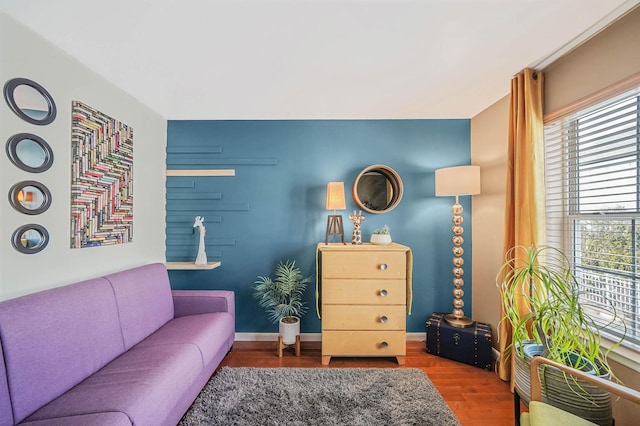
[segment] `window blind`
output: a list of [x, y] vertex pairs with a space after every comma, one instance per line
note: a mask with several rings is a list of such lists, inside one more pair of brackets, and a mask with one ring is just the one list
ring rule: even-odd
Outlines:
[[[640, 87], [639, 87], [553, 122], [545, 125], [545, 171], [547, 243], [564, 251], [570, 259], [580, 286], [580, 297], [584, 307], [614, 336], [626, 335], [625, 344], [640, 349], [640, 214]], [[603, 307], [614, 306], [621, 320], [613, 321], [603, 315]]]

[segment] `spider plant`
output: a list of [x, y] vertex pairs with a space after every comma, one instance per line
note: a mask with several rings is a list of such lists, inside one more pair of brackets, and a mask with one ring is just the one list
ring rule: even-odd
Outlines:
[[594, 365], [598, 374], [612, 374], [607, 359], [607, 354], [621, 343], [622, 337], [606, 350], [601, 343], [601, 331], [615, 322], [620, 323], [615, 307], [610, 303], [608, 311], [599, 306], [597, 319], [593, 315], [596, 311], [590, 308], [588, 299], [582, 295], [576, 278], [572, 271], [569, 260], [563, 252], [550, 246], [531, 247], [515, 246], [507, 252], [505, 261], [499, 271], [497, 280], [500, 292], [504, 315], [501, 321], [507, 321], [512, 325], [513, 332], [511, 345], [507, 349], [524, 360], [523, 348], [533, 342], [543, 345], [542, 355], [549, 359], [580, 369], [587, 365]]

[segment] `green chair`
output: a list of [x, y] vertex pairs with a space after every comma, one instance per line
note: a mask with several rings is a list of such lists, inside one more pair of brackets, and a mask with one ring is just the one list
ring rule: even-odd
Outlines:
[[640, 392], [620, 385], [614, 382], [594, 376], [555, 362], [540, 356], [535, 356], [531, 362], [531, 401], [529, 405], [529, 412], [522, 413], [520, 417], [520, 426], [591, 426], [595, 424], [558, 408], [542, 402], [542, 390], [539, 369], [540, 364], [546, 364], [554, 367], [576, 377], [600, 387], [614, 394], [640, 405]]

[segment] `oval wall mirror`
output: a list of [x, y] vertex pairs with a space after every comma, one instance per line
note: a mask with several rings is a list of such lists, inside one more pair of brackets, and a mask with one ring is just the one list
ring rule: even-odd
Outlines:
[[27, 224], [29, 225], [24, 225], [15, 230], [12, 236], [12, 246], [18, 251], [25, 254], [34, 254], [43, 250], [47, 245], [49, 241], [49, 235], [47, 230], [43, 226], [35, 224]]
[[394, 209], [399, 203], [403, 195], [403, 184], [399, 174], [389, 166], [379, 164], [370, 166], [364, 169], [357, 175], [352, 188], [352, 195], [355, 202], [361, 209], [374, 214], [386, 213]]
[[49, 189], [42, 183], [34, 181], [22, 181], [12, 186], [9, 192], [9, 201], [13, 208], [22, 213], [32, 215], [40, 214], [45, 211], [50, 207], [52, 199]]
[[20, 133], [9, 138], [6, 145], [6, 151], [8, 156], [12, 163], [22, 170], [34, 173], [39, 173], [47, 170], [53, 165], [53, 152], [49, 144], [43, 139], [36, 135], [28, 133]]
[[4, 87], [4, 96], [7, 103], [13, 112], [22, 119], [32, 124], [41, 125], [45, 125], [53, 122], [56, 116], [56, 108], [54, 100], [46, 89], [34, 81], [24, 78], [15, 78], [8, 81]]

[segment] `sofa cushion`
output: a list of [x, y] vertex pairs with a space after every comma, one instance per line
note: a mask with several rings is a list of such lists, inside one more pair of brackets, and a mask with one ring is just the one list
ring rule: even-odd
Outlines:
[[161, 346], [135, 347], [118, 357], [102, 369], [63, 395], [49, 403], [29, 417], [26, 421], [32, 421], [105, 412], [118, 412], [126, 414], [133, 425], [161, 425], [172, 409], [173, 401], [177, 401], [191, 385], [203, 368], [200, 353], [195, 346], [187, 344], [168, 344]]
[[12, 410], [9, 393], [5, 366], [1, 339], [0, 342], [0, 356], [3, 358], [0, 358], [0, 426], [14, 425]]
[[154, 332], [174, 317], [173, 302], [168, 275], [165, 265], [161, 263], [155, 263], [104, 276], [111, 283], [116, 299], [126, 350], [132, 347]]
[[46, 403], [62, 394], [101, 368], [125, 350], [113, 290], [106, 280], [98, 278], [21, 297], [0, 303], [0, 337], [4, 352], [8, 383], [14, 410], [14, 421], [19, 422]]
[[[163, 327], [136, 346], [141, 347], [180, 343], [185, 344], [191, 344], [198, 348], [202, 358], [203, 365], [208, 365], [222, 347], [226, 345], [225, 351], [229, 350], [235, 332], [234, 319], [229, 313], [209, 313], [181, 317], [170, 321]], [[227, 340], [231, 339], [231, 343]]]

